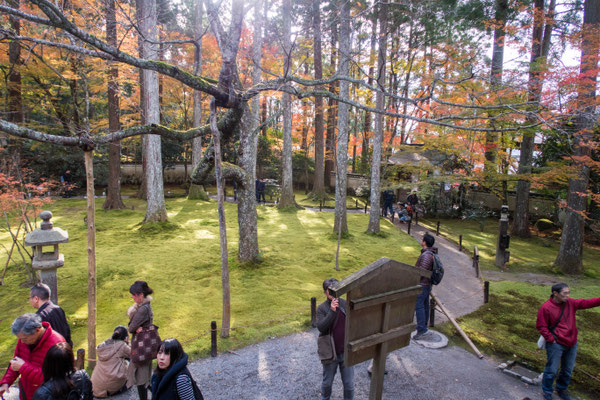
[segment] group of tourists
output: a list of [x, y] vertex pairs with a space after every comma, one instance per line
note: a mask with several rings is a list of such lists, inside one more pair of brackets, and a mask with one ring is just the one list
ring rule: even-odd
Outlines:
[[419, 199], [416, 190], [413, 190], [407, 197], [405, 202], [398, 202], [396, 210], [394, 208], [394, 204], [396, 197], [393, 190], [388, 189], [383, 192], [382, 198], [383, 204], [383, 216], [386, 217], [388, 216], [393, 217], [397, 211], [400, 223], [404, 223], [410, 221], [416, 211], [416, 207], [419, 201]]
[[[177, 339], [172, 338], [161, 341], [153, 321], [153, 314], [151, 303], [153, 291], [145, 281], [136, 281], [129, 289], [134, 303], [128, 310], [129, 323], [127, 327], [120, 325], [115, 328], [111, 337], [97, 347], [97, 364], [90, 378], [84, 369], [76, 371], [69, 326], [64, 311], [50, 300], [50, 288], [44, 284], [38, 284], [30, 289], [30, 304], [37, 309], [37, 313], [27, 313], [18, 317], [11, 326], [11, 331], [18, 339], [13, 358], [5, 375], [0, 381], [0, 396], [9, 391], [10, 386], [19, 378], [19, 390], [20, 400], [90, 400], [94, 397], [102, 398], [120, 393], [136, 385], [140, 400], [147, 400], [150, 387], [153, 400], [202, 400], [203, 396], [187, 368], [188, 357]], [[157, 358], [157, 368], [152, 372], [152, 361]], [[132, 335], [131, 346], [128, 334]]]

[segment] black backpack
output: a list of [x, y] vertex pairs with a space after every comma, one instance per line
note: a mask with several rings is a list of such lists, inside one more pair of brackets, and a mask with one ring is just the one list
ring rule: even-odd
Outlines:
[[433, 257], [433, 261], [432, 274], [430, 280], [433, 285], [437, 285], [442, 281], [444, 274], [444, 268], [442, 263], [437, 253], [430, 251], [432, 253]]
[[92, 386], [90, 378], [85, 370], [78, 370], [71, 375], [74, 386], [68, 394], [67, 396], [67, 400], [93, 400]]

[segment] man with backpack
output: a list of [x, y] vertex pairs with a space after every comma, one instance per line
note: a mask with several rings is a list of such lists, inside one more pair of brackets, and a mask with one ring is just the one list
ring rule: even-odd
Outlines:
[[[438, 270], [436, 275], [431, 278], [421, 277], [420, 284], [422, 288], [422, 292], [418, 295], [416, 304], [417, 334], [412, 338], [415, 340], [426, 340], [430, 339], [431, 335], [427, 328], [429, 316], [429, 300], [432, 284], [438, 284], [441, 279]], [[434, 264], [439, 263], [439, 259], [436, 260], [437, 254], [437, 248], [433, 247], [436, 238], [426, 232], [421, 241], [422, 250], [421, 254], [416, 263], [416, 267], [431, 271], [434, 271]], [[440, 264], [437, 269], [441, 268]]]

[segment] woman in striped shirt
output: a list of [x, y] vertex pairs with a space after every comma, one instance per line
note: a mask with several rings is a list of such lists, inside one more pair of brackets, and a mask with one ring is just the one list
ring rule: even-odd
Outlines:
[[187, 367], [188, 359], [188, 355], [184, 352], [180, 343], [174, 337], [161, 342], [157, 356], [157, 367], [152, 377], [152, 400], [203, 400], [203, 396], [192, 377]]

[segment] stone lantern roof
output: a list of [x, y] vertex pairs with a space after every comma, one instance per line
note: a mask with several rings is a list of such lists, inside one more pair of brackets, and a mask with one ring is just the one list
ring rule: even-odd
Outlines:
[[35, 246], [54, 245], [61, 243], [67, 243], [69, 240], [68, 233], [62, 229], [58, 228], [54, 228], [52, 222], [49, 222], [53, 214], [49, 211], [43, 211], [40, 215], [43, 221], [41, 224], [41, 228], [38, 228], [26, 235], [25, 240], [25, 245], [35, 247]]

